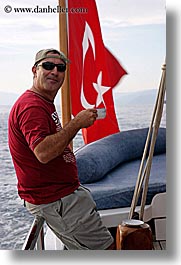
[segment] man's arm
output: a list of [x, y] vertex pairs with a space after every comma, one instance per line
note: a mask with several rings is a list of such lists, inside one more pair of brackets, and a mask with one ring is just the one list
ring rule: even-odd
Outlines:
[[82, 111], [76, 115], [74, 119], [73, 119], [68, 123], [67, 123], [63, 129], [56, 133], [52, 135], [47, 136], [46, 138], [35, 147], [34, 152], [35, 155], [40, 162], [45, 164], [47, 163], [58, 156], [61, 155], [64, 150], [75, 136], [80, 129], [82, 128], [86, 128], [92, 125], [96, 119], [97, 117], [97, 113], [96, 109], [88, 109]]

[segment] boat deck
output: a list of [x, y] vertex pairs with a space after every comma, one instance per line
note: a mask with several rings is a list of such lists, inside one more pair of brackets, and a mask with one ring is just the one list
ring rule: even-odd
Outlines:
[[[146, 205], [144, 215], [145, 221], [150, 227], [152, 232], [153, 240], [153, 250], [166, 250], [166, 228], [165, 205], [165, 198], [166, 194], [162, 193], [156, 195], [153, 200], [151, 205]], [[40, 250], [44, 249], [49, 250], [63, 250], [64, 248], [63, 244], [56, 236], [47, 226], [43, 218], [35, 218], [23, 244], [22, 250], [34, 250], [32, 249]], [[116, 238], [117, 231], [117, 227], [121, 222], [123, 220], [127, 219], [129, 208], [125, 208], [119, 209], [111, 209], [99, 211], [103, 222], [110, 231], [113, 237]], [[136, 212], [139, 213], [139, 205], [136, 209]]]
[[[64, 250], [64, 246], [61, 242], [53, 233], [50, 229], [48, 229], [46, 235], [44, 234], [43, 227], [43, 219], [39, 220], [35, 219], [23, 245], [22, 250], [34, 250], [32, 249], [39, 250], [44, 250], [42, 249], [53, 250], [55, 249], [60, 250]], [[156, 237], [154, 233], [153, 236], [153, 250], [166, 250], [166, 240], [156, 240]], [[110, 229], [111, 234], [115, 237], [117, 229], [115, 227]], [[57, 246], [56, 247], [56, 248], [53, 247]]]

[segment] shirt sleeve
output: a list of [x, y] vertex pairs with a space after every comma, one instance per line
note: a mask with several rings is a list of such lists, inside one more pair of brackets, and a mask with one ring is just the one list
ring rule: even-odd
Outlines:
[[31, 107], [30, 107], [26, 110], [24, 110], [20, 117], [19, 121], [20, 129], [24, 136], [31, 150], [33, 151], [38, 144], [47, 136], [51, 134], [51, 129], [50, 122], [51, 122], [50, 118], [50, 114], [42, 107], [33, 106]]

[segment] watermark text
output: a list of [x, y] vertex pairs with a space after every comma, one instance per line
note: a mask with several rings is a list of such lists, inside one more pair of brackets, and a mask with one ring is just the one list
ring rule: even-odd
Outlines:
[[60, 6], [52, 7], [49, 5], [45, 7], [41, 7], [37, 5], [36, 7], [13, 7], [9, 5], [7, 5], [4, 7], [4, 11], [7, 13], [32, 13], [36, 14], [43, 13], [68, 13], [77, 14], [84, 13], [88, 13], [88, 9], [84, 7], [75, 7], [69, 8], [65, 7], [65, 8]]

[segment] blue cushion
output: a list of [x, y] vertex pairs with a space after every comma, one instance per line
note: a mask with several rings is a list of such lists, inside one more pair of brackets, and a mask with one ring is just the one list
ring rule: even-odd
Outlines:
[[[114, 169], [105, 175], [103, 179], [94, 183], [88, 184], [84, 184], [85, 187], [89, 189], [96, 203], [98, 210], [105, 209], [121, 208], [126, 207], [130, 207], [132, 200], [136, 182], [140, 165], [140, 160], [136, 160], [128, 162], [119, 165]], [[153, 157], [152, 165], [150, 174], [148, 191], [147, 196], [146, 204], [150, 204], [154, 196], [158, 193], [165, 192], [166, 190], [166, 154], [161, 154]], [[140, 203], [139, 199], [138, 206]]]
[[[125, 131], [111, 135], [85, 146], [75, 152], [77, 163], [79, 179], [82, 184], [91, 183], [101, 180], [106, 174], [120, 164], [123, 163], [143, 157], [142, 156], [143, 152], [148, 131], [148, 128]], [[164, 153], [166, 152], [166, 129], [160, 127], [156, 143], [154, 155]]]

